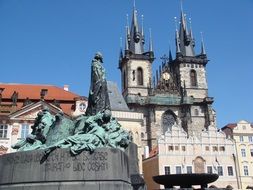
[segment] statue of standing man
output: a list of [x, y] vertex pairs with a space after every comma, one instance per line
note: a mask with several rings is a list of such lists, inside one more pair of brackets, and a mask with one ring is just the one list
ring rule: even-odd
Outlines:
[[91, 73], [91, 83], [88, 100], [88, 106], [86, 111], [86, 115], [88, 116], [95, 115], [99, 112], [103, 112], [106, 110], [110, 110], [109, 96], [108, 93], [107, 84], [105, 74], [105, 70], [102, 64], [103, 62], [103, 58], [101, 53], [97, 52], [95, 55], [94, 59], [92, 60]]

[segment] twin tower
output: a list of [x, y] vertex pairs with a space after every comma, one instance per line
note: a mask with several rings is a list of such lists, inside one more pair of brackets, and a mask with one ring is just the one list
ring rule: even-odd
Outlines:
[[152, 147], [156, 144], [156, 140], [159, 135], [171, 129], [173, 125], [177, 125], [185, 130], [189, 136], [194, 136], [198, 137], [202, 130], [207, 129], [210, 124], [215, 125], [215, 113], [212, 108], [213, 98], [208, 97], [208, 89], [206, 77], [206, 66], [208, 61], [203, 41], [203, 38], [201, 42], [201, 52], [198, 54], [195, 53], [195, 40], [193, 35], [192, 28], [188, 28], [186, 18], [181, 8], [181, 16], [179, 26], [175, 33], [175, 44], [176, 54], [174, 60], [170, 50], [169, 56], [165, 58], [156, 73], [152, 74], [152, 64], [154, 60], [154, 54], [151, 36], [149, 42], [149, 48], [146, 52], [144, 48], [145, 40], [143, 25], [140, 27], [138, 23], [138, 17], [136, 8], [134, 6], [131, 25], [126, 27], [125, 46], [125, 50], [120, 52], [119, 64], [119, 68], [121, 72], [121, 87], [123, 96], [131, 110], [143, 113], [144, 117], [144, 125], [141, 136], [143, 143]]

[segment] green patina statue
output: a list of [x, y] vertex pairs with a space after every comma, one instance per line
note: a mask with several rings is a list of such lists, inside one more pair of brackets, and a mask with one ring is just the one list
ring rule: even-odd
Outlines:
[[102, 53], [97, 53], [92, 61], [91, 84], [89, 95], [89, 99], [86, 115], [82, 115], [73, 121], [66, 118], [62, 112], [59, 113], [55, 116], [51, 115], [47, 107], [40, 112], [39, 112], [32, 128], [33, 130], [31, 134], [25, 139], [12, 146], [12, 148], [22, 151], [40, 149], [44, 149], [45, 153], [41, 161], [44, 162], [50, 153], [57, 148], [69, 148], [72, 155], [76, 155], [84, 151], [88, 151], [93, 152], [96, 148], [103, 147], [107, 147], [118, 148], [123, 150], [127, 147], [131, 140], [128, 132], [122, 129], [122, 128], [116, 119], [112, 117], [110, 109], [109, 99], [105, 74], [105, 70], [102, 65]]

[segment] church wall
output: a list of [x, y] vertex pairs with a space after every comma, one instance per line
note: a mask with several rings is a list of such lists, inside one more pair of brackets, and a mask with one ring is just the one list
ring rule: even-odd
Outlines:
[[[180, 68], [181, 86], [184, 86], [184, 80], [185, 82], [186, 87], [187, 91], [187, 96], [192, 96], [196, 98], [204, 98], [208, 96], [207, 92], [208, 86], [207, 87], [206, 72], [205, 67], [201, 65], [195, 64], [181, 64]], [[192, 87], [191, 84], [190, 72], [191, 70], [195, 70], [197, 75], [197, 87]]]
[[[149, 87], [150, 83], [150, 76], [152, 76], [151, 65], [151, 64], [149, 61], [145, 60], [128, 60], [130, 61], [126, 63], [123, 68], [126, 72], [127, 78], [127, 86], [128, 88], [123, 92], [123, 96], [125, 96], [128, 94], [139, 94], [142, 96], [147, 96], [148, 94], [147, 87]], [[137, 80], [137, 70], [138, 68], [142, 68], [143, 74], [143, 85], [138, 85]]]
[[142, 156], [144, 152], [141, 136], [141, 132], [142, 134], [144, 129], [143, 122], [143, 114], [141, 113], [136, 112], [118, 111], [112, 111], [112, 115], [116, 118], [122, 127], [128, 131], [131, 131], [133, 141], [138, 147], [138, 151], [139, 169], [140, 173], [142, 173]]

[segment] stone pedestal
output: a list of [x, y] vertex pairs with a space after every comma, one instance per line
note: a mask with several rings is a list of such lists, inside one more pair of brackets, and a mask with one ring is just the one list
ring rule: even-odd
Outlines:
[[39, 164], [43, 154], [42, 150], [22, 152], [13, 153], [0, 156], [0, 190], [73, 190], [71, 189], [80, 190], [131, 190], [132, 188], [129, 169], [129, 162], [127, 154], [120, 150], [108, 148], [100, 148], [95, 150], [91, 155], [89, 152], [84, 152], [75, 157], [71, 157], [68, 149], [59, 149], [51, 153], [47, 160], [43, 164]]

